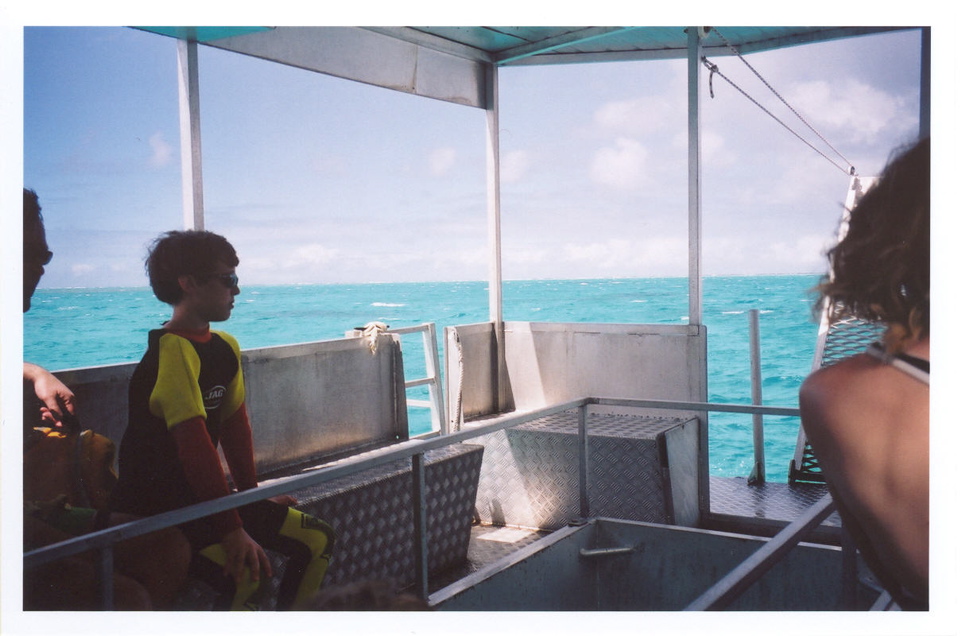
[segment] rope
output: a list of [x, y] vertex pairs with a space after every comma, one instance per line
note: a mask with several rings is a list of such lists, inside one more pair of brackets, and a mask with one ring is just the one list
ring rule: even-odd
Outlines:
[[805, 139], [743, 90], [721, 72], [716, 64], [710, 62], [706, 57], [702, 58], [703, 63], [710, 70], [709, 83], [710, 96], [714, 98], [712, 77], [717, 74], [748, 99], [813, 150], [842, 171], [854, 177], [857, 173], [851, 162], [839, 151], [793, 107], [786, 101], [714, 26], [710, 28], [721, 38], [724, 43], [755, 75], [794, 115], [846, 163], [848, 168], [840, 165]]
[[464, 367], [463, 350], [459, 332], [455, 329], [453, 332], [458, 358], [458, 383], [454, 419], [456, 430], [462, 430], [464, 421], [463, 414], [463, 383]]

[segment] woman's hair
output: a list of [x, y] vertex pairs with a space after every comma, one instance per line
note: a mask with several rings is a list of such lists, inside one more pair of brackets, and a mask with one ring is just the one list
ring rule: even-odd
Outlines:
[[852, 211], [847, 232], [840, 242], [828, 252], [830, 270], [817, 289], [824, 301], [829, 303], [832, 318], [853, 317], [868, 321], [887, 323], [886, 345], [889, 350], [898, 350], [905, 339], [927, 337], [929, 332], [930, 262], [930, 141], [925, 139], [899, 153], [891, 160], [876, 184], [870, 187]]
[[166, 303], [174, 305], [180, 301], [183, 293], [178, 280], [179, 276], [188, 275], [201, 276], [213, 273], [219, 263], [232, 267], [237, 267], [239, 260], [233, 247], [224, 237], [207, 231], [189, 230], [168, 232], [157, 238], [149, 249], [145, 265], [150, 284], [157, 298]]

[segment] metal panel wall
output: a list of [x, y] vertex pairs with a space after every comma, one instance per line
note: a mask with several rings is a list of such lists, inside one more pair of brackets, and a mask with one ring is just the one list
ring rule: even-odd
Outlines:
[[[406, 438], [407, 434], [406, 398], [400, 344], [396, 336], [381, 335], [376, 354], [371, 353], [365, 340], [358, 338], [249, 350], [242, 353], [247, 391], [247, 403], [254, 433], [255, 458], [259, 472], [265, 474], [283, 467]], [[82, 426], [108, 436], [119, 445], [127, 424], [128, 386], [135, 364], [123, 364], [62, 371], [55, 374], [76, 393]]]
[[[707, 397], [707, 329], [698, 325], [657, 325], [505, 322], [507, 377], [503, 378], [511, 410], [527, 411], [587, 396], [592, 397], [705, 401]], [[494, 375], [497, 364], [493, 323], [445, 328], [445, 348], [447, 396], [453, 426], [457, 426], [458, 404], [465, 420], [497, 413]], [[678, 412], [665, 412], [666, 416], [679, 416]]]
[[379, 336], [376, 353], [371, 354], [366, 339], [354, 338], [245, 351], [244, 363], [249, 409], [253, 428], [258, 470], [263, 473], [344, 452], [407, 438], [407, 417], [403, 367], [398, 336], [388, 334]]
[[446, 399], [452, 431], [460, 428], [461, 419], [468, 420], [497, 412], [497, 403], [495, 371], [497, 367], [497, 349], [493, 323], [478, 324], [445, 328], [444, 346], [446, 371], [445, 376]]
[[703, 325], [650, 325], [506, 322], [505, 327], [507, 370], [517, 410], [528, 410], [587, 396], [598, 397], [704, 401], [707, 396], [707, 331]]

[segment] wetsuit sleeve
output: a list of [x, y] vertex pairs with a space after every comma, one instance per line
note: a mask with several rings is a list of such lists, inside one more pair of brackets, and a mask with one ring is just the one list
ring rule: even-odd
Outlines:
[[[220, 458], [209, 436], [204, 419], [197, 417], [177, 424], [171, 430], [177, 449], [179, 459], [189, 484], [196, 497], [202, 501], [210, 500], [229, 494], [228, 484], [220, 462]], [[228, 510], [208, 517], [220, 537], [243, 525], [236, 510]]]
[[237, 371], [227, 387], [222, 407], [225, 413], [231, 414], [223, 421], [220, 434], [220, 443], [229, 467], [234, 484], [238, 490], [246, 490], [257, 487], [257, 483], [251, 427], [245, 401], [246, 396], [240, 347], [237, 341], [231, 334], [221, 331], [215, 332], [228, 344], [237, 362]]
[[240, 408], [224, 422], [221, 434], [221, 446], [228, 464], [233, 481], [238, 490], [248, 490], [258, 486], [253, 450], [252, 431], [245, 403], [241, 404]]
[[149, 407], [152, 414], [163, 419], [169, 430], [181, 423], [196, 417], [207, 418], [199, 383], [201, 362], [197, 352], [188, 340], [173, 334], [164, 334], [159, 341], [159, 359], [156, 383], [149, 398]]

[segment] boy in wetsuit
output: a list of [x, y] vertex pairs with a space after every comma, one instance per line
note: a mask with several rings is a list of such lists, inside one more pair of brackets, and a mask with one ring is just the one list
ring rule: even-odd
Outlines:
[[[162, 236], [153, 244], [146, 262], [150, 283], [158, 299], [173, 306], [172, 318], [161, 328], [150, 332], [148, 349], [132, 376], [129, 395], [129, 422], [119, 451], [119, 478], [111, 499], [112, 510], [140, 515], [156, 514], [229, 494], [230, 490], [216, 447], [222, 448], [234, 487], [241, 491], [257, 487], [251, 428], [245, 404], [245, 390], [238, 342], [228, 333], [210, 330], [210, 323], [229, 319], [239, 287], [235, 269], [239, 262], [233, 247], [222, 236], [202, 231], [174, 232]], [[196, 554], [195, 565], [209, 570], [213, 561], [228, 576], [204, 577], [229, 596], [231, 609], [257, 609], [249, 603], [262, 575], [271, 576], [271, 565], [263, 547], [283, 552], [289, 557], [280, 587], [278, 608], [297, 607], [317, 593], [328, 567], [334, 535], [329, 525], [292, 508], [297, 500], [285, 495], [257, 502], [180, 525]]]

